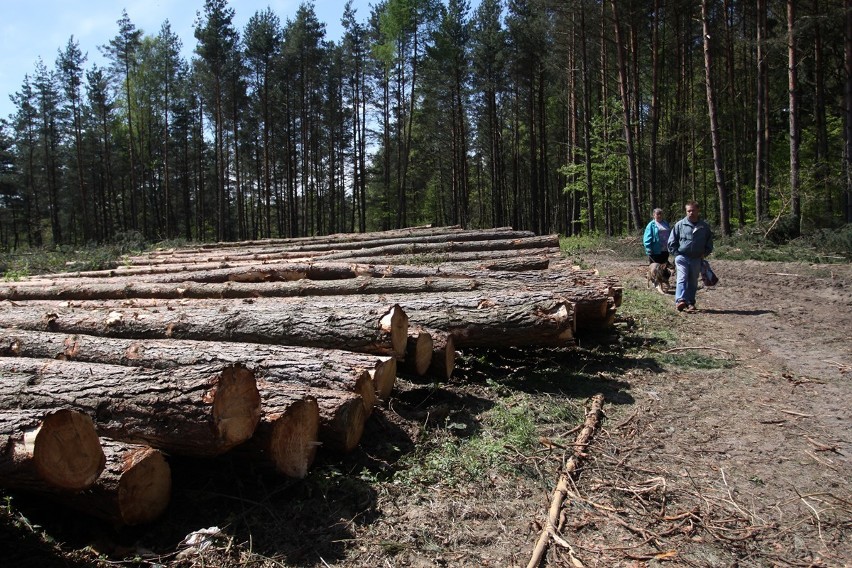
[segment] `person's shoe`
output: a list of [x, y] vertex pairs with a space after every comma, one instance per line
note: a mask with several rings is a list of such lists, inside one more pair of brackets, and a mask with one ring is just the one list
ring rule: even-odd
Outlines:
[[690, 313], [694, 313], [697, 312], [697, 309], [695, 305], [693, 304], [691, 304], [686, 307], [686, 312]]
[[685, 308], [686, 310], [687, 304], [685, 301], [679, 301], [676, 303], [676, 307], [677, 311], [684, 311]]

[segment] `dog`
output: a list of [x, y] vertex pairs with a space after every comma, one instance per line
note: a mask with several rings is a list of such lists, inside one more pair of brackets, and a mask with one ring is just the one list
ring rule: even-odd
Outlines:
[[667, 262], [668, 263], [652, 263], [648, 266], [647, 273], [647, 283], [648, 287], [654, 287], [659, 293], [664, 294], [668, 293], [670, 286], [670, 280], [673, 268], [674, 268], [672, 264]]

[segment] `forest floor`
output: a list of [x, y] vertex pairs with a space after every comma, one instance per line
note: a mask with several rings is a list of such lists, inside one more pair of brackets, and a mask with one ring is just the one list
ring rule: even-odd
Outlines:
[[[720, 260], [712, 262], [721, 284], [698, 292], [698, 313], [676, 313], [672, 297], [647, 288], [644, 262], [603, 251], [586, 251], [581, 262], [622, 280], [625, 292], [614, 335], [580, 338], [578, 348], [462, 352], [454, 378], [440, 384], [400, 377], [392, 398], [371, 417], [360, 448], [345, 458], [321, 455], [306, 480], [282, 481], [227, 457], [216, 463], [173, 460], [174, 497], [165, 518], [151, 526], [120, 530], [60, 511], [27, 496], [11, 495], [0, 521], [0, 563], [10, 566], [216, 566], [525, 567], [545, 521], [555, 487], [589, 397], [602, 392], [605, 416], [563, 505], [559, 530], [540, 566], [637, 567], [668, 565], [693, 567], [852, 566], [852, 265]], [[187, 534], [211, 528], [207, 546], [182, 543]]]

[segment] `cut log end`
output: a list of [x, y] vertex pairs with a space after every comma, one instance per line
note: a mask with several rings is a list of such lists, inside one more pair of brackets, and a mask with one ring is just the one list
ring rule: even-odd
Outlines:
[[319, 414], [316, 400], [312, 398], [305, 398], [291, 405], [284, 414], [278, 416], [273, 419], [266, 450], [271, 461], [278, 472], [289, 477], [302, 479], [306, 476], [314, 460], [318, 444]]
[[79, 491], [90, 487], [104, 469], [106, 460], [93, 422], [89, 416], [73, 410], [59, 410], [45, 418], [34, 437], [32, 454], [36, 470], [45, 481], [58, 488], [73, 491]]
[[230, 445], [236, 445], [250, 438], [254, 432], [260, 419], [261, 407], [261, 397], [256, 382], [254, 372], [239, 365], [225, 367], [218, 378], [213, 403], [213, 417], [217, 432], [221, 439]]
[[405, 355], [408, 336], [409, 318], [399, 305], [395, 304], [381, 319], [380, 323], [383, 331], [389, 334], [391, 339], [391, 346], [394, 354], [401, 357]]
[[366, 416], [372, 414], [373, 410], [378, 403], [378, 395], [373, 376], [369, 370], [361, 370], [354, 384], [354, 392], [360, 395], [363, 400]]
[[367, 416], [362, 402], [355, 397], [343, 403], [338, 405], [329, 415], [321, 418], [326, 423], [321, 425], [320, 440], [331, 450], [346, 453], [353, 451], [361, 441]]
[[406, 356], [406, 366], [416, 374], [420, 376], [424, 375], [428, 370], [432, 360], [434, 346], [434, 342], [430, 333], [425, 330], [419, 329], [412, 332], [409, 338]]
[[428, 373], [433, 376], [443, 379], [449, 379], [454, 371], [456, 359], [456, 353], [453, 336], [445, 332], [434, 331], [433, 334], [433, 350]]
[[118, 504], [121, 520], [124, 524], [130, 526], [148, 523], [158, 518], [166, 509], [170, 501], [172, 482], [170, 467], [161, 452], [149, 447], [144, 447], [124, 455], [125, 468], [118, 485]]
[[375, 367], [370, 373], [375, 390], [376, 395], [379, 400], [387, 400], [393, 390], [396, 380], [398, 362], [393, 356], [386, 359], [378, 362]]

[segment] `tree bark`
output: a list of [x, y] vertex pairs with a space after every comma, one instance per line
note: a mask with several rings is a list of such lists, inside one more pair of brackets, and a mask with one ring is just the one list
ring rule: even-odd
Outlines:
[[221, 454], [251, 437], [260, 419], [260, 397], [253, 372], [238, 365], [203, 365], [181, 368], [179, 372], [80, 362], [5, 357], [0, 359], [0, 407], [4, 410], [29, 409], [74, 408], [91, 416], [100, 435], [131, 443], [145, 443], [172, 453], [199, 456], [209, 456]]
[[170, 501], [172, 484], [171, 469], [161, 452], [148, 446], [131, 444], [104, 439], [102, 445], [106, 458], [106, 466], [94, 485], [85, 491], [71, 494], [53, 494], [49, 497], [66, 506], [108, 521], [117, 526], [133, 526], [152, 522], [164, 513]]
[[93, 421], [85, 414], [71, 409], [47, 410], [22, 410], [15, 408], [5, 408], [0, 414], [0, 485], [7, 488], [43, 491], [80, 491], [91, 486], [105, 468], [105, 457]]
[[843, 101], [844, 129], [844, 159], [843, 163], [844, 169], [844, 220], [848, 223], [852, 223], [852, 0], [844, 0], [845, 13], [844, 26], [844, 73], [845, 77]]
[[400, 305], [345, 297], [330, 296], [308, 302], [297, 299], [261, 299], [237, 303], [225, 300], [139, 301], [144, 307], [128, 307], [121, 303], [107, 301], [94, 303], [81, 302], [71, 306], [63, 302], [35, 301], [10, 306], [0, 313], [0, 326], [13, 328], [141, 339], [187, 339], [328, 347], [380, 354], [404, 355], [407, 338], [408, 319]]

